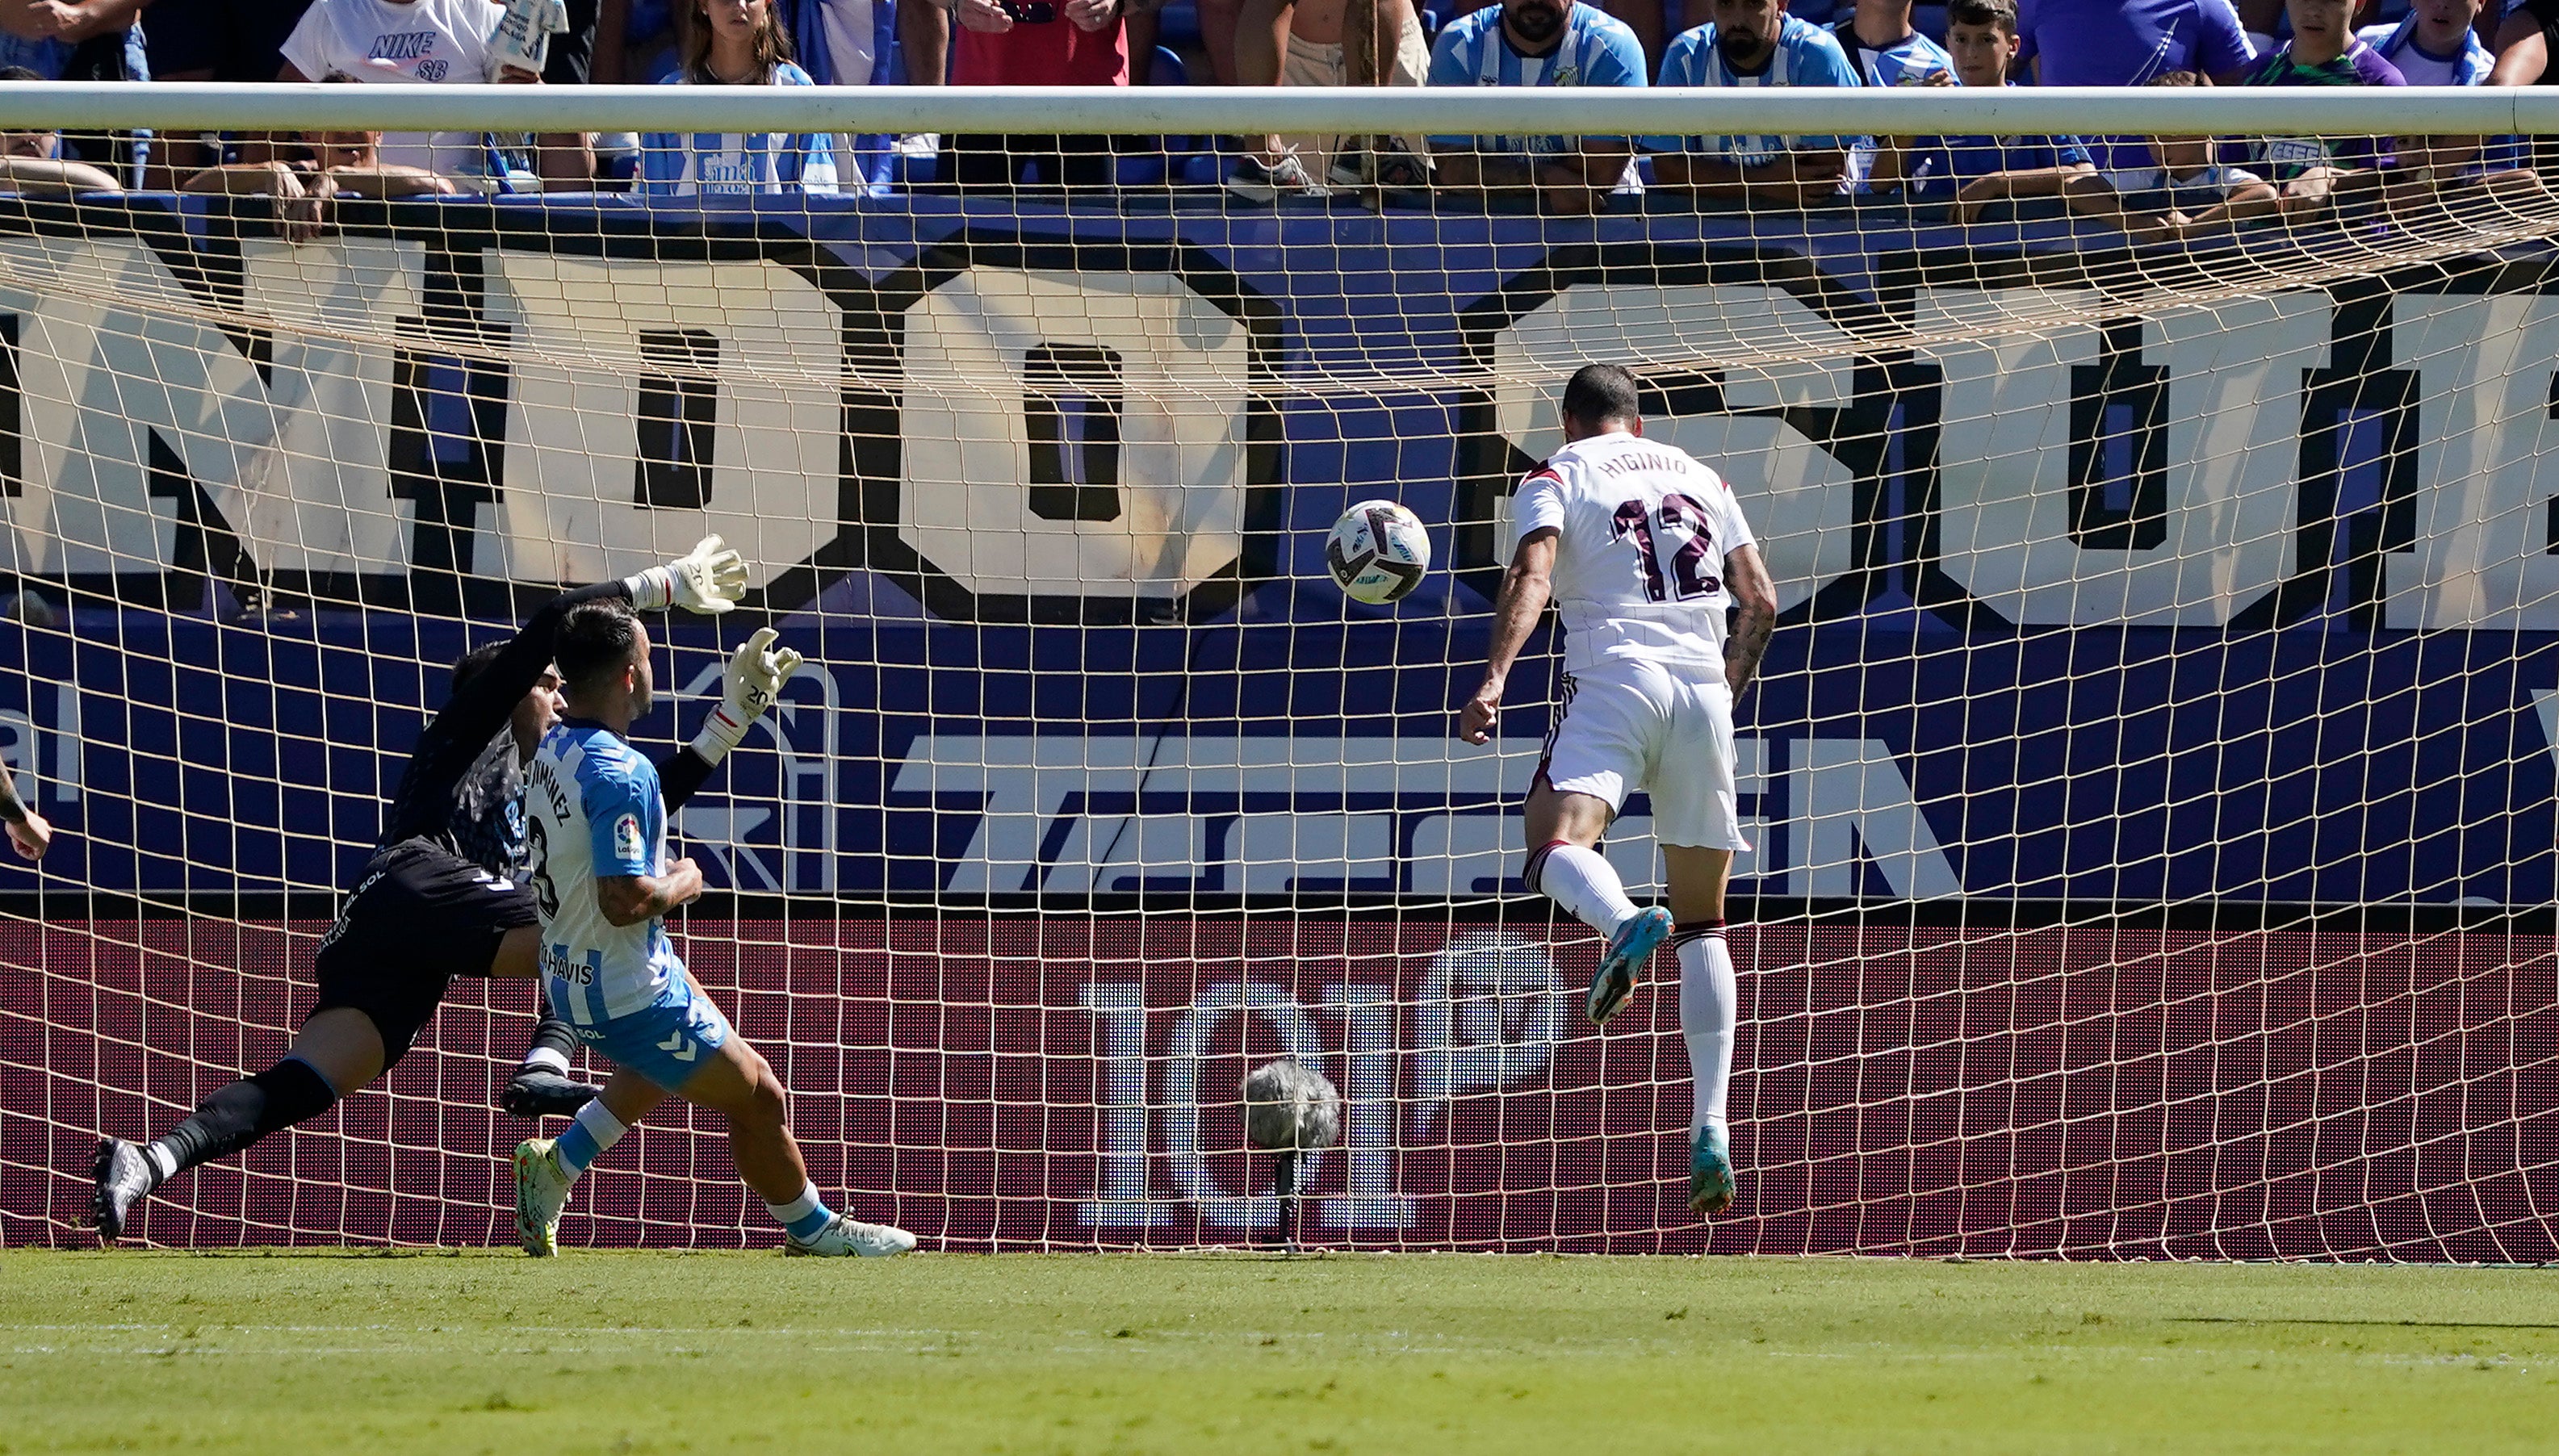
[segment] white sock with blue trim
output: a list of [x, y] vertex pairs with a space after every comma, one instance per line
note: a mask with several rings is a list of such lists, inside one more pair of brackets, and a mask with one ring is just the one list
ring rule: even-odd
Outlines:
[[629, 1129], [598, 1099], [590, 1099], [577, 1113], [572, 1123], [555, 1142], [554, 1150], [559, 1162], [572, 1180], [579, 1176], [599, 1157], [623, 1137]]
[[834, 1216], [825, 1204], [814, 1182], [809, 1182], [798, 1198], [788, 1204], [766, 1204], [775, 1219], [784, 1226], [793, 1238], [805, 1242], [825, 1229]]

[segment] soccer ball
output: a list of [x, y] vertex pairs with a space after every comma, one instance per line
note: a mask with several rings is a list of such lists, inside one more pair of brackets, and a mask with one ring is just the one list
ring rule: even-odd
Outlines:
[[1326, 561], [1334, 578], [1348, 597], [1367, 604], [1386, 604], [1402, 599], [1418, 586], [1429, 568], [1430, 553], [1429, 537], [1421, 520], [1409, 510], [1394, 501], [1372, 500], [1351, 507], [1334, 524], [1326, 548]]

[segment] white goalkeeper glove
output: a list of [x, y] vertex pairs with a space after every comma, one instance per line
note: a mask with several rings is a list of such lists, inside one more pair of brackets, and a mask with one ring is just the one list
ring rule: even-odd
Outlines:
[[508, 69], [518, 69], [539, 78], [545, 70], [549, 37], [569, 30], [564, 0], [505, 0], [503, 17], [489, 39], [484, 77], [491, 82], [500, 81]]
[[715, 706], [690, 746], [707, 764], [715, 765], [741, 741], [753, 723], [773, 705], [782, 686], [804, 661], [801, 653], [789, 648], [775, 649], [779, 634], [770, 626], [761, 628], [736, 650], [727, 668], [724, 700]]
[[727, 547], [720, 536], [714, 533], [697, 542], [689, 554], [664, 566], [649, 569], [624, 581], [636, 611], [656, 611], [678, 605], [695, 614], [716, 615], [731, 611], [745, 595], [748, 571], [740, 553]]

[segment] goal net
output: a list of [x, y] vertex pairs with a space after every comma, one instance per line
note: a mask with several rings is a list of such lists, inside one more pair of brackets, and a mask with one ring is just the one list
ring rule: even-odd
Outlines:
[[[819, 1185], [944, 1248], [1152, 1248], [1264, 1241], [1282, 1216], [1268, 1159], [1243, 1145], [1242, 1074], [1282, 1053], [1325, 1072], [1345, 1097], [1342, 1144], [1313, 1158], [1295, 1237], [1324, 1247], [2548, 1260], [2559, 1190], [2559, 1015], [2551, 936], [2559, 712], [2559, 208], [2536, 166], [2534, 96], [2511, 92], [923, 91], [3, 86], [0, 122], [123, 135], [238, 168], [181, 194], [20, 178], [0, 207], [0, 759], [60, 836], [40, 864], [0, 863], [0, 1236], [78, 1244], [96, 1137], [155, 1135], [211, 1090], [279, 1056], [311, 997], [310, 961], [453, 662], [561, 588], [665, 561], [715, 530], [754, 564], [746, 611], [665, 623], [645, 747], [681, 742], [716, 698], [724, 649], [769, 620], [809, 664], [674, 829], [715, 890], [670, 923], [693, 975], [783, 1076]], [[1521, 802], [1565, 687], [1551, 628], [1535, 637], [1490, 746], [1462, 743], [1451, 713], [1479, 679], [1516, 480], [1558, 444], [1562, 380], [1592, 360], [1638, 373], [1648, 429], [1732, 479], [1784, 612], [1734, 743], [1746, 836], [1731, 900], [1742, 1011], [1731, 1108], [1741, 1201], [1709, 1229], [1684, 1207], [1689, 1083], [1667, 957], [1604, 1036], [1580, 1011], [1598, 942], [1521, 884]], [[164, 1187], [138, 1225], [158, 1244], [510, 1241], [506, 1153], [530, 1129], [491, 1105], [531, 1025], [532, 985], [462, 978], [406, 1060], [325, 1117]], [[563, 1237], [590, 1244], [770, 1245], [711, 1120], [668, 1107], [585, 1179]], [[1430, 523], [1432, 571], [1391, 607], [1346, 600], [1322, 548], [1346, 505], [1387, 497]], [[292, 174], [301, 134], [456, 131], [486, 162], [418, 197], [390, 170]], [[593, 195], [528, 192], [536, 138], [589, 133], [614, 183]], [[1635, 795], [1604, 843], [1639, 898], [1661, 892], [1649, 800]], [[1979, 190], [1980, 159], [1933, 133], [2086, 170]]]

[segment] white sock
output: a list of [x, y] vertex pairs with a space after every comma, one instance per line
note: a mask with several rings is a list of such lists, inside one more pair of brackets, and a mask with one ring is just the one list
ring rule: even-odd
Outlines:
[[814, 1183], [808, 1182], [797, 1199], [787, 1204], [767, 1204], [768, 1210], [793, 1238], [805, 1242], [820, 1234], [833, 1218]]
[[1680, 1011], [1682, 1030], [1692, 1066], [1695, 1098], [1692, 1130], [1706, 1125], [1724, 1125], [1737, 1015], [1736, 981], [1722, 920], [1681, 927], [1671, 942], [1681, 968]]
[[1531, 853], [1527, 880], [1535, 888], [1603, 936], [1610, 936], [1637, 909], [1626, 895], [1618, 872], [1596, 851], [1557, 840]]

